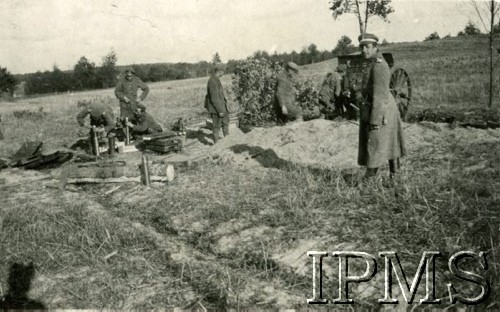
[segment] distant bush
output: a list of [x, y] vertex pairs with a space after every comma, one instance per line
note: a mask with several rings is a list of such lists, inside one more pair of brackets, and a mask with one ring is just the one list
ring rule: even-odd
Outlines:
[[84, 105], [89, 105], [93, 103], [98, 103], [106, 105], [113, 105], [114, 101], [114, 99], [108, 96], [104, 97], [95, 97], [88, 99], [78, 100], [77, 105], [77, 107], [81, 107]]
[[461, 31], [456, 35], [459, 36], [469, 36], [480, 35], [481, 33], [481, 32], [477, 26], [473, 23], [470, 20], [466, 25], [463, 31]]
[[[277, 117], [274, 109], [277, 78], [283, 71], [283, 67], [278, 63], [271, 62], [265, 59], [259, 59], [251, 58], [247, 60], [237, 62], [235, 72], [232, 77], [232, 92], [240, 106], [239, 123], [245, 126], [267, 126], [277, 124]], [[311, 78], [304, 82], [296, 84], [296, 97], [297, 103], [303, 108], [305, 117], [310, 119], [315, 118], [315, 112], [317, 111], [319, 99], [319, 92], [314, 87], [314, 82]]]
[[437, 40], [441, 39], [440, 38], [439, 34], [436, 32], [434, 32], [432, 33], [424, 39], [424, 41]]
[[34, 121], [38, 121], [43, 120], [47, 113], [43, 111], [43, 107], [38, 107], [38, 111], [28, 110], [30, 109], [17, 110], [13, 111], [13, 114], [15, 118], [25, 120]]

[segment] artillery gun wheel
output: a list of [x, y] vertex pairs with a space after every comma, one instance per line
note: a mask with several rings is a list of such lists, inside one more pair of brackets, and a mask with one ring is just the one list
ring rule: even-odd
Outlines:
[[390, 90], [394, 97], [398, 106], [400, 114], [402, 120], [405, 121], [409, 106], [411, 101], [411, 97], [412, 91], [411, 82], [408, 73], [404, 69], [400, 68], [395, 68], [392, 72], [390, 80]]

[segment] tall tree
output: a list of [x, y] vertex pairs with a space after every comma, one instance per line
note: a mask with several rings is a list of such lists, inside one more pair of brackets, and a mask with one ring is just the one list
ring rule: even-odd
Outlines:
[[473, 23], [470, 20], [465, 27], [463, 31], [464, 35], [477, 35], [481, 34], [481, 32], [477, 26]]
[[107, 88], [115, 86], [117, 78], [118, 70], [116, 69], [117, 55], [112, 48], [109, 53], [102, 58], [102, 67], [98, 71], [98, 76], [100, 81], [103, 88]]
[[319, 52], [316, 45], [313, 43], [311, 43], [308, 47], [307, 49], [309, 52], [311, 60], [310, 61], [311, 64], [318, 61], [317, 59], [318, 57]]
[[219, 54], [218, 53], [217, 51], [212, 58], [212, 62], [213, 64], [217, 64], [222, 62]]
[[489, 34], [489, 99], [488, 106], [492, 108], [493, 96], [493, 79], [494, 75], [493, 56], [494, 49], [493, 45], [495, 28], [495, 24], [498, 23], [499, 16], [500, 4], [497, 0], [482, 1], [476, 0], [470, 0], [470, 4], [474, 9], [481, 23], [484, 28], [486, 33]]
[[96, 81], [95, 64], [89, 61], [86, 57], [82, 56], [74, 67], [73, 76], [75, 81], [75, 85], [77, 89], [90, 89], [95, 87]]
[[3, 92], [8, 92], [12, 97], [17, 82], [16, 78], [5, 68], [0, 66], [0, 90], [3, 94]]
[[356, 47], [352, 44], [352, 41], [348, 36], [344, 35], [338, 40], [338, 41], [336, 46], [332, 53], [338, 56], [339, 55], [345, 55], [353, 52], [356, 51]]
[[335, 20], [344, 14], [354, 14], [358, 19], [360, 34], [366, 33], [369, 18], [376, 16], [382, 18], [385, 22], [389, 22], [388, 17], [394, 10], [391, 5], [391, 0], [330, 0], [330, 9]]
[[70, 87], [70, 82], [68, 78], [68, 74], [66, 74], [59, 69], [57, 65], [53, 65], [53, 70], [50, 74], [48, 83], [50, 88], [49, 87], [50, 92], [61, 92], [66, 91], [71, 88]]

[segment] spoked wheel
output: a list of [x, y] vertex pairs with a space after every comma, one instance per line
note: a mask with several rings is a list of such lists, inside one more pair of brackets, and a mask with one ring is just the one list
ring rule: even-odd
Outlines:
[[411, 82], [408, 74], [405, 70], [401, 68], [393, 69], [390, 80], [390, 88], [391, 92], [395, 99], [399, 109], [400, 115], [402, 120], [405, 121], [408, 110], [410, 104], [412, 91]]

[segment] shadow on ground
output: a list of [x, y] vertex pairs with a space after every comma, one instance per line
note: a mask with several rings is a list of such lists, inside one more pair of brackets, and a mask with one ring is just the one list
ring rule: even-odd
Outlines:
[[201, 131], [189, 130], [187, 130], [186, 135], [186, 139], [196, 139], [201, 143], [205, 145], [213, 145], [212, 138], [211, 134], [207, 134]]
[[35, 268], [33, 263], [26, 265], [19, 263], [13, 263], [10, 268], [8, 280], [8, 286], [9, 288], [7, 293], [0, 302], [0, 310], [43, 310], [47, 308], [42, 302], [28, 298], [28, 293], [31, 287], [31, 283], [35, 275]]
[[238, 145], [231, 146], [230, 150], [236, 154], [248, 153], [248, 157], [254, 159], [262, 165], [263, 167], [268, 168], [285, 169], [294, 166], [298, 165], [287, 160], [281, 158], [271, 149], [263, 149], [262, 147], [254, 146], [250, 146], [246, 144], [236, 144]]
[[329, 168], [319, 165], [311, 165], [296, 163], [280, 158], [273, 149], [267, 149], [257, 146], [250, 146], [246, 144], [239, 144], [230, 147], [230, 150], [236, 154], [248, 153], [248, 159], [254, 159], [265, 168], [274, 168], [282, 170], [287, 170], [292, 168], [295, 170], [298, 168], [302, 169], [315, 176], [320, 176], [324, 179], [335, 180], [341, 178], [347, 186], [355, 187], [359, 184], [360, 178], [360, 172], [358, 168], [353, 168], [335, 169]]

